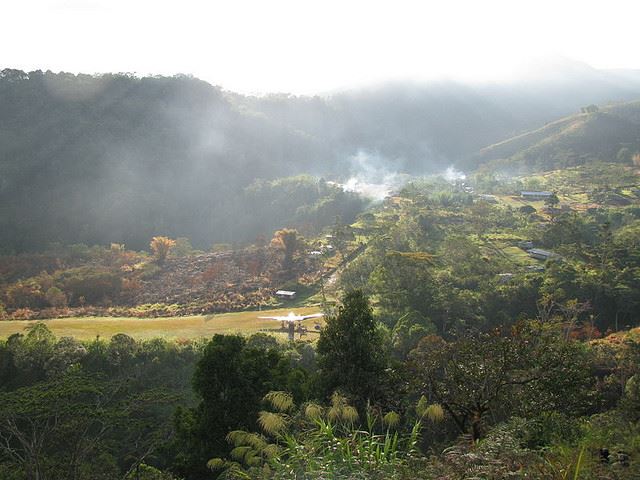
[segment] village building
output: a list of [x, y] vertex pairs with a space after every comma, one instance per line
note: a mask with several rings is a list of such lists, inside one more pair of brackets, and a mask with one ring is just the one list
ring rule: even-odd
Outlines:
[[543, 265], [530, 265], [525, 268], [529, 271], [538, 272], [544, 271], [545, 269]]
[[498, 276], [499, 283], [504, 284], [508, 283], [513, 279], [515, 275], [512, 273], [499, 273]]
[[293, 291], [280, 290], [276, 291], [275, 296], [279, 298], [284, 299], [290, 300], [295, 299], [296, 295], [296, 292], [294, 291]]
[[533, 200], [543, 200], [548, 198], [552, 196], [554, 192], [546, 191], [521, 191], [521, 197], [526, 199]]
[[485, 194], [479, 194], [478, 197], [479, 199], [489, 203], [497, 204], [498, 202], [498, 200], [496, 196], [495, 195]]
[[533, 249], [534, 247], [534, 245], [532, 241], [530, 240], [521, 240], [523, 241], [518, 241], [517, 246], [522, 249], [527, 250]]
[[545, 261], [551, 258], [557, 258], [559, 255], [552, 252], [541, 249], [535, 248], [527, 250], [527, 253], [533, 258], [541, 260], [545, 260]]

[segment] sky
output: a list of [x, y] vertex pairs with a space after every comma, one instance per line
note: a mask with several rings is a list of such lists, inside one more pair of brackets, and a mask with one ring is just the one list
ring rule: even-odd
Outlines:
[[413, 1], [308, 0], [0, 0], [0, 68], [35, 69], [86, 73], [125, 72], [140, 74], [190, 74], [224, 88], [245, 93], [287, 92], [299, 94], [312, 94], [392, 80], [414, 80], [447, 79], [484, 82], [512, 80], [536, 71], [542, 59], [565, 57], [599, 68], [640, 68], [639, 40], [637, 26], [640, 1], [540, 0]]

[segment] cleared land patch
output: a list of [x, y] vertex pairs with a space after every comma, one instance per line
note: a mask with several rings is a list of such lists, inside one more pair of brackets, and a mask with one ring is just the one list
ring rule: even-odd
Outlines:
[[[118, 333], [124, 333], [133, 337], [142, 339], [161, 337], [170, 339], [210, 337], [215, 334], [250, 334], [262, 331], [286, 339], [287, 333], [280, 329], [280, 322], [272, 320], [258, 319], [257, 316], [268, 316], [287, 315], [291, 309], [277, 309], [275, 310], [249, 311], [223, 314], [152, 318], [110, 317], [78, 317], [44, 320], [48, 328], [57, 336], [70, 336], [80, 339], [92, 339], [99, 335], [102, 338], [109, 338]], [[9, 320], [0, 322], [0, 338], [5, 338], [14, 333], [22, 333], [27, 328], [37, 322], [33, 320]], [[311, 319], [301, 322], [309, 329], [309, 334], [304, 338], [312, 340], [316, 338], [314, 327], [315, 320]], [[318, 307], [295, 308], [295, 314], [306, 314], [318, 312]]]

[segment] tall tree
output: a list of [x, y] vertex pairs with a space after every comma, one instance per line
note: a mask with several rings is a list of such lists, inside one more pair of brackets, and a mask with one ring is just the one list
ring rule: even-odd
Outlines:
[[354, 397], [355, 403], [361, 407], [368, 401], [380, 400], [383, 393], [389, 362], [383, 344], [383, 338], [377, 323], [374, 318], [368, 299], [361, 290], [354, 290], [345, 294], [337, 314], [327, 318], [327, 324], [321, 332], [317, 347], [321, 377], [325, 395], [338, 389]]
[[177, 411], [176, 420], [178, 429], [177, 454], [174, 465], [179, 474], [195, 479], [209, 478], [205, 462], [212, 456], [225, 456], [230, 448], [225, 440], [227, 433], [233, 430], [258, 428], [256, 423], [262, 397], [271, 390], [288, 390], [287, 375], [290, 370], [289, 362], [284, 360], [280, 353], [274, 349], [263, 349], [248, 346], [246, 340], [239, 336], [215, 335], [205, 348], [201, 359], [197, 365], [193, 380], [193, 387], [200, 400], [196, 408]]
[[290, 270], [293, 264], [293, 258], [298, 246], [298, 234], [297, 230], [284, 228], [275, 232], [274, 236], [271, 242], [273, 246], [283, 251], [284, 255], [283, 266], [286, 270]]

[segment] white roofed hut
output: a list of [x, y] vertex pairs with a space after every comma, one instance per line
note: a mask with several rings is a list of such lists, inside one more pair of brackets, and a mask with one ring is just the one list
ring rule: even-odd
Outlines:
[[521, 197], [525, 199], [534, 200], [543, 200], [548, 198], [552, 196], [554, 192], [546, 191], [521, 191]]
[[275, 296], [282, 299], [292, 300], [296, 298], [296, 291], [279, 290], [275, 292]]
[[542, 249], [534, 248], [532, 249], [527, 250], [527, 253], [533, 258], [541, 260], [545, 260], [545, 261], [551, 258], [558, 258], [559, 256], [558, 254], [548, 251]]

